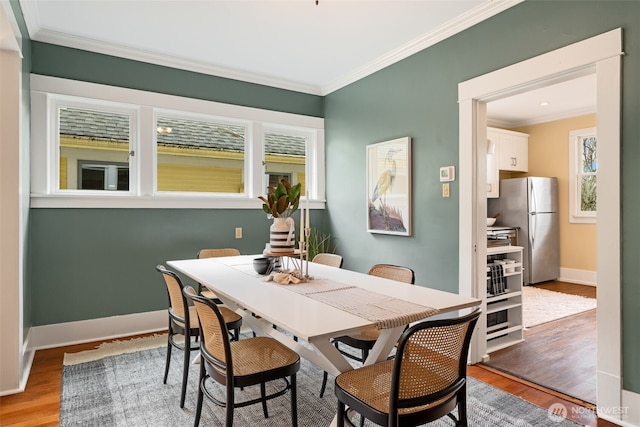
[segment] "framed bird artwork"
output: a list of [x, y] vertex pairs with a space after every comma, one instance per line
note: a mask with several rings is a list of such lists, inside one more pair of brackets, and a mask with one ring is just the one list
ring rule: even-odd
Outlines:
[[366, 147], [367, 225], [367, 232], [407, 236], [411, 236], [411, 212], [412, 208], [411, 197], [411, 140], [408, 136], [388, 141], [371, 144]]

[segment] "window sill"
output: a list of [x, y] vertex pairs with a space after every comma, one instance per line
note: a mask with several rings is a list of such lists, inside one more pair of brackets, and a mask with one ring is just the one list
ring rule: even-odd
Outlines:
[[[205, 196], [171, 196], [159, 195], [153, 196], [109, 195], [101, 196], [93, 195], [31, 194], [31, 208], [86, 208], [135, 209], [254, 209], [259, 210], [262, 204], [261, 200], [243, 197]], [[312, 201], [308, 205], [313, 209], [325, 209], [325, 201]]]

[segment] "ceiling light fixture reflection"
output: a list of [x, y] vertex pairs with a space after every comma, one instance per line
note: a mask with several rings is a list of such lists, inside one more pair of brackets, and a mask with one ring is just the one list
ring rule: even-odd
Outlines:
[[160, 134], [168, 134], [172, 132], [172, 128], [170, 127], [158, 126], [157, 129], [157, 133]]
[[550, 102], [544, 101], [542, 103], [541, 101], [539, 105], [542, 107], [545, 107], [550, 105]]

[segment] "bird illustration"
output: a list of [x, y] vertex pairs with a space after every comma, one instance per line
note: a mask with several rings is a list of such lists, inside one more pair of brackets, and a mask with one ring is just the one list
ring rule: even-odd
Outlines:
[[385, 157], [383, 167], [389, 167], [380, 174], [372, 195], [371, 204], [375, 203], [375, 201], [380, 197], [380, 202], [383, 208], [385, 207], [386, 195], [391, 189], [395, 180], [396, 174], [396, 162], [392, 157], [402, 149], [392, 148], [387, 153]]

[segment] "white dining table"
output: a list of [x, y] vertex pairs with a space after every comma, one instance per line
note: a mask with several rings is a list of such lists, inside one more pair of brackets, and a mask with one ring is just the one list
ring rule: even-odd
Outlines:
[[[244, 256], [200, 259], [174, 260], [166, 262], [170, 267], [212, 290], [223, 303], [233, 309], [243, 317], [243, 324], [249, 326], [256, 334], [271, 336], [334, 376], [355, 368], [332, 344], [333, 338], [358, 332], [376, 325], [374, 321], [308, 296], [293, 288], [298, 285], [283, 285], [265, 281], [265, 276], [258, 275], [253, 268], [253, 259], [263, 255], [242, 255]], [[308, 274], [312, 279], [305, 286], [324, 283], [342, 284], [358, 292], [368, 291], [397, 299], [400, 303], [407, 302], [434, 309], [433, 314], [441, 314], [478, 306], [482, 300], [429, 288], [419, 284], [413, 285], [344, 269], [308, 262]], [[384, 328], [364, 364], [368, 365], [386, 359], [405, 328], [405, 324]], [[296, 260], [284, 257], [282, 261], [285, 267], [294, 267]]]

